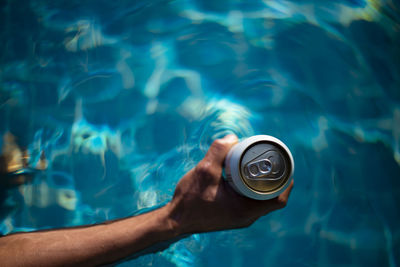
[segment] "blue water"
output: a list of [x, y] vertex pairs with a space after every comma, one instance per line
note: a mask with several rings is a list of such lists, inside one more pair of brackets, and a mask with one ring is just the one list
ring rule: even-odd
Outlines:
[[[37, 171], [32, 181], [1, 191], [0, 229], [3, 233], [88, 224], [127, 216], [164, 203], [171, 199], [176, 182], [203, 157], [213, 139], [233, 132], [241, 138], [257, 134], [273, 135], [284, 141], [292, 151], [296, 165], [294, 189], [287, 207], [262, 218], [249, 228], [191, 236], [176, 243], [163, 252], [147, 255], [120, 265], [132, 266], [400, 266], [400, 2], [379, 0], [297, 1], [183, 1], [82, 1], [10, 0], [0, 2], [0, 133], [15, 135], [17, 145], [28, 153], [30, 166], [37, 166], [42, 152], [48, 162], [44, 171]], [[0, 141], [3, 152], [8, 140]]]

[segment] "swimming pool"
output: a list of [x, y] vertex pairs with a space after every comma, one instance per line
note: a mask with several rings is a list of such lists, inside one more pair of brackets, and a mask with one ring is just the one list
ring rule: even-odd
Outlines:
[[[41, 157], [46, 170], [37, 172], [33, 180], [2, 192], [1, 233], [90, 224], [127, 216], [167, 202], [171, 197], [177, 181], [203, 157], [213, 139], [233, 132], [242, 138], [256, 134], [269, 134], [283, 140], [292, 151], [296, 165], [294, 190], [286, 208], [262, 218], [249, 228], [190, 236], [160, 253], [146, 255], [120, 266], [396, 266], [400, 263], [400, 41], [399, 2], [382, 0], [300, 1], [183, 1], [79, 1], [10, 0], [0, 2], [0, 106], [1, 134], [12, 133], [21, 149], [29, 152], [31, 166], [37, 165]], [[0, 144], [3, 150], [9, 140], [3, 139]]]

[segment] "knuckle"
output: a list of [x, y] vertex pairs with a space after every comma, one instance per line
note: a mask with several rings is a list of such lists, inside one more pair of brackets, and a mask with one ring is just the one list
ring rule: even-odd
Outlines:
[[212, 175], [211, 166], [211, 164], [206, 161], [202, 161], [195, 167], [195, 171], [199, 176], [203, 176], [207, 177]]
[[287, 206], [287, 200], [285, 199], [279, 198], [278, 204], [279, 208], [283, 208]]
[[207, 179], [217, 181], [219, 177], [220, 179], [221, 173], [220, 169], [213, 165], [210, 161], [206, 160], [202, 160], [195, 168], [195, 172], [196, 174], [204, 179], [205, 178]]
[[221, 139], [217, 139], [213, 141], [212, 146], [213, 147], [217, 150], [223, 150], [225, 149], [227, 144]]

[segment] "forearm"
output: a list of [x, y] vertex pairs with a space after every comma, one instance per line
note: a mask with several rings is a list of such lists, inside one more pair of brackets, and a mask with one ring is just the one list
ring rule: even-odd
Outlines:
[[175, 238], [179, 235], [173, 222], [169, 217], [169, 207], [168, 205], [151, 212], [134, 217], [108, 223], [85, 227], [56, 230], [52, 231], [25, 233], [12, 235], [0, 238], [0, 261], [4, 266], [96, 266], [114, 262], [129, 256], [157, 243]]
[[179, 181], [172, 200], [166, 206], [148, 213], [126, 219], [93, 226], [32, 233], [17, 234], [0, 238], [0, 260], [1, 266], [94, 266], [112, 263], [138, 253], [164, 241], [173, 241], [185, 234], [239, 228], [248, 226], [261, 216], [285, 206], [293, 186], [293, 181], [287, 189], [279, 196], [270, 200], [260, 201], [247, 198], [239, 195], [221, 179], [223, 162], [229, 150], [237, 141], [236, 136], [228, 136], [223, 139], [215, 140], [203, 160]]

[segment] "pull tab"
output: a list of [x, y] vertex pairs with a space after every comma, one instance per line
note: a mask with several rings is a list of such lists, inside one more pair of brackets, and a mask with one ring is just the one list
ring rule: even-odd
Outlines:
[[245, 165], [245, 167], [247, 174], [248, 174], [246, 178], [250, 180], [259, 180], [268, 181], [266, 180], [273, 181], [278, 180], [282, 178], [283, 177], [267, 177], [271, 174], [274, 174], [273, 170], [272, 172], [273, 167], [273, 163], [268, 159], [262, 159], [257, 161], [249, 162], [249, 163]]

